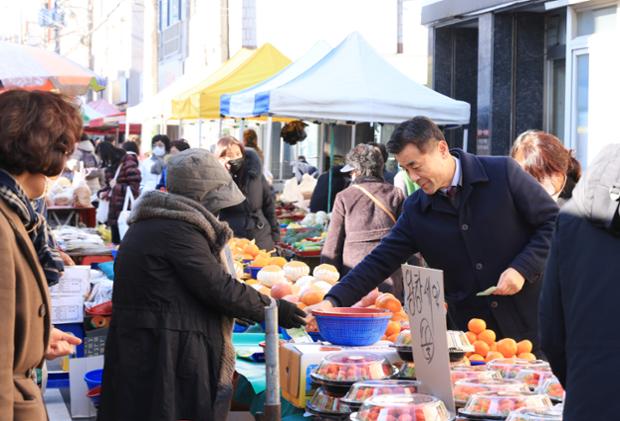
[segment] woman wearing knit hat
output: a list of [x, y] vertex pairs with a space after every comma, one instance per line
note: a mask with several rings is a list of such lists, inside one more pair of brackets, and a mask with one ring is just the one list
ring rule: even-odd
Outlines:
[[[138, 201], [129, 220], [130, 226], [120, 247], [115, 265], [115, 283], [113, 301], [113, 317], [106, 345], [102, 396], [98, 420], [225, 420], [230, 406], [235, 355], [231, 340], [233, 318], [243, 318], [261, 322], [264, 318], [264, 308], [271, 300], [249, 286], [234, 279], [225, 265], [222, 252], [232, 234], [228, 225], [219, 221], [216, 216], [222, 209], [239, 204], [245, 199], [224, 167], [209, 153], [200, 149], [189, 149], [170, 158], [168, 164], [167, 193], [156, 191], [146, 193]], [[286, 328], [302, 326], [304, 314], [292, 303], [278, 301], [280, 325]]]

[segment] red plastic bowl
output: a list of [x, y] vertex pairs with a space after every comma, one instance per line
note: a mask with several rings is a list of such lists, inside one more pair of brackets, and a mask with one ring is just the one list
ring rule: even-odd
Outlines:
[[340, 317], [363, 318], [381, 318], [386, 317], [387, 313], [391, 315], [390, 311], [386, 309], [370, 308], [337, 307], [325, 311], [321, 310], [312, 310], [313, 315], [317, 316], [330, 317]]

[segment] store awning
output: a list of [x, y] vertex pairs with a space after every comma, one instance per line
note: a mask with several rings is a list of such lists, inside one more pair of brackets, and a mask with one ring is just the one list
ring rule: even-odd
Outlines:
[[242, 49], [216, 71], [192, 89], [172, 101], [172, 119], [216, 119], [220, 117], [220, 96], [225, 93], [234, 92], [247, 88], [261, 82], [277, 73], [292, 62], [272, 45], [268, 43], [255, 50]]

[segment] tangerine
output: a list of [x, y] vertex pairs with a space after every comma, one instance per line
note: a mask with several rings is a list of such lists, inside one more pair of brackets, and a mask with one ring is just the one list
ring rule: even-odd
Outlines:
[[503, 354], [499, 353], [501, 352], [489, 351], [486, 357], [485, 361], [488, 362], [493, 360], [498, 359], [504, 358]]
[[496, 335], [494, 331], [489, 329], [486, 329], [477, 336], [477, 339], [485, 342], [490, 346], [494, 343], [496, 339]]
[[390, 293], [384, 293], [379, 296], [376, 301], [375, 305], [379, 308], [388, 309], [393, 313], [397, 313], [402, 310], [402, 306], [399, 300], [395, 296]]
[[497, 342], [497, 350], [507, 358], [510, 358], [515, 356], [517, 352], [517, 344], [515, 340], [510, 338], [506, 338]]
[[469, 331], [465, 333], [471, 345], [472, 344], [477, 340], [477, 335], [474, 333]]
[[532, 352], [533, 346], [532, 342], [528, 340], [523, 340], [517, 343], [517, 354], [530, 353]]
[[526, 352], [524, 353], [520, 353], [518, 356], [518, 358], [530, 361], [532, 361], [536, 360], [536, 356], [532, 353], [530, 352]]
[[303, 303], [308, 306], [312, 305], [317, 304], [323, 300], [324, 296], [323, 292], [316, 289], [310, 288], [301, 295], [300, 300]]
[[281, 257], [277, 256], [279, 257], [271, 257], [268, 262], [268, 265], [276, 265], [281, 267], [282, 268], [287, 262], [285, 258]]
[[476, 340], [473, 344], [475, 350], [475, 354], [481, 355], [482, 357], [486, 357], [490, 350], [489, 345], [485, 342], [481, 340]]
[[477, 335], [483, 332], [486, 328], [486, 323], [483, 319], [474, 318], [469, 321], [467, 326], [469, 330]]
[[399, 333], [395, 333], [395, 334], [388, 336], [387, 336], [386, 340], [387, 340], [394, 343], [397, 339], [399, 335]]
[[470, 361], [475, 361], [484, 362], [485, 360], [486, 359], [482, 356], [478, 354], [473, 354], [468, 357]]
[[389, 337], [395, 334], [401, 333], [400, 332], [400, 323], [396, 321], [389, 321], [385, 332], [385, 336]]
[[299, 309], [303, 310], [308, 306], [302, 302], [299, 302], [295, 303]]

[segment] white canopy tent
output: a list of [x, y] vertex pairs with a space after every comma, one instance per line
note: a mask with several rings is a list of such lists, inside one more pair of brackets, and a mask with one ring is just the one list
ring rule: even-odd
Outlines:
[[256, 102], [268, 104], [265, 114], [276, 116], [311, 120], [359, 122], [400, 123], [417, 115], [425, 115], [441, 125], [463, 125], [469, 123], [470, 107], [468, 103], [447, 97], [408, 78], [391, 65], [368, 44], [359, 33], [352, 33], [327, 55], [300, 76], [281, 86], [256, 94]]

